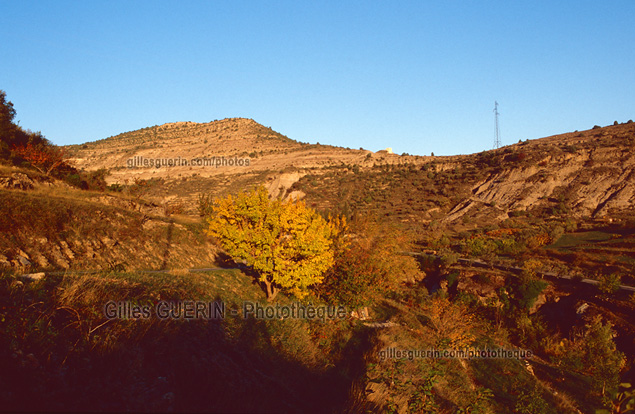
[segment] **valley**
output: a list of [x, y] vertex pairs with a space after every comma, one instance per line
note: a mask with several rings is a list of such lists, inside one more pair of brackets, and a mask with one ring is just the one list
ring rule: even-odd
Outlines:
[[[524, 141], [480, 153], [452, 156], [418, 156], [297, 142], [249, 119], [235, 118], [205, 123], [180, 122], [147, 128], [64, 148], [70, 168], [56, 176], [7, 161], [0, 168], [0, 329], [0, 361], [9, 368], [0, 378], [0, 400], [10, 409], [82, 409], [151, 411], [420, 412], [589, 413], [610, 403], [619, 384], [634, 380], [635, 318], [635, 125], [631, 122]], [[221, 301], [230, 309], [239, 309], [245, 300], [268, 303], [255, 267], [228, 254], [219, 240], [210, 236], [209, 225], [219, 199], [236, 197], [261, 185], [271, 200], [299, 201], [325, 220], [341, 219], [341, 240], [334, 236], [334, 263], [322, 283], [310, 287], [301, 300], [322, 306], [347, 306], [346, 318], [335, 320], [229, 318], [203, 321], [107, 319], [101, 311], [107, 299], [150, 305], [163, 301]], [[385, 349], [530, 349], [532, 359], [494, 359], [378, 358]], [[214, 157], [250, 159], [248, 165], [220, 166], [168, 165], [145, 167], [127, 160], [193, 159]], [[298, 300], [293, 290], [283, 290], [276, 300], [284, 306]], [[82, 398], [71, 398], [73, 388], [81, 390]]]

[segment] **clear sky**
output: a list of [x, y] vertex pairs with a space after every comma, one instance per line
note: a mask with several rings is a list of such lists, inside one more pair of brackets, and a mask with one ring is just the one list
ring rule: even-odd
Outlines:
[[503, 144], [635, 119], [635, 1], [508, 1], [266, 1], [92, 1], [0, 1], [0, 87], [15, 106], [21, 126], [41, 133], [58, 145], [91, 141], [144, 127], [179, 121], [207, 122], [228, 117], [247, 117], [299, 141], [375, 150], [391, 147], [398, 153], [450, 155], [491, 149], [494, 139], [494, 100], [499, 102], [501, 140]]

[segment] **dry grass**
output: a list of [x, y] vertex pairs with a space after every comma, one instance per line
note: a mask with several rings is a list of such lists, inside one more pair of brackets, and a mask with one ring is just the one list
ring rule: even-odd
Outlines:
[[[237, 271], [185, 274], [114, 274], [48, 276], [38, 282], [22, 283], [14, 276], [4, 274], [0, 278], [0, 363], [4, 368], [0, 375], [3, 392], [0, 397], [4, 410], [103, 410], [200, 411], [253, 410], [308, 412], [330, 411], [343, 403], [346, 397], [350, 359], [343, 359], [341, 352], [328, 353], [319, 345], [327, 336], [335, 348], [341, 347], [353, 355], [356, 351], [352, 343], [340, 343], [341, 338], [351, 338], [349, 325], [343, 320], [338, 325], [304, 320], [270, 321], [232, 316], [228, 311], [246, 300], [257, 301], [264, 299], [262, 291], [251, 283], [251, 278]], [[227, 305], [226, 318], [219, 320], [163, 320], [156, 317], [136, 319], [107, 319], [104, 314], [104, 304], [109, 300], [150, 306], [158, 301], [181, 301], [185, 300], [222, 301]]]

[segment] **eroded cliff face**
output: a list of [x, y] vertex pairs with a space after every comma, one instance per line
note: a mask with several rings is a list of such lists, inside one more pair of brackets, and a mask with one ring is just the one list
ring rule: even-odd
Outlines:
[[569, 134], [518, 144], [492, 152], [492, 157], [496, 157], [500, 165], [491, 171], [488, 176], [471, 186], [472, 196], [453, 207], [444, 221], [454, 221], [468, 214], [476, 216], [483, 205], [499, 210], [498, 218], [505, 219], [511, 211], [540, 209], [547, 213], [556, 215], [565, 211], [579, 217], [601, 218], [612, 212], [631, 210], [635, 202], [635, 154], [632, 149], [635, 142], [635, 124], [630, 123], [601, 129]]

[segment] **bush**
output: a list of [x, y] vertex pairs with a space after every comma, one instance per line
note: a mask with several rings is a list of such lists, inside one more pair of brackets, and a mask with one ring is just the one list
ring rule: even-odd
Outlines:
[[108, 170], [104, 168], [95, 171], [87, 172], [82, 172], [81, 174], [84, 180], [87, 184], [89, 190], [104, 191], [106, 190], [107, 186], [105, 179], [109, 174]]
[[474, 334], [475, 323], [473, 317], [468, 311], [467, 307], [463, 304], [451, 302], [447, 297], [437, 296], [422, 307], [423, 312], [427, 320], [426, 324], [430, 331], [427, 336], [437, 348], [454, 349], [463, 349], [472, 345], [476, 338]]
[[524, 264], [522, 273], [517, 277], [512, 279], [510, 285], [512, 303], [518, 308], [525, 311], [531, 308], [540, 294], [548, 285], [548, 283], [540, 279], [536, 278], [535, 273], [541, 262], [534, 260], [530, 260]]
[[564, 234], [564, 227], [560, 225], [556, 225], [551, 228], [549, 232], [549, 236], [551, 240], [551, 243], [554, 243], [558, 241]]
[[544, 413], [548, 411], [549, 406], [542, 396], [537, 385], [531, 392], [527, 393], [522, 390], [518, 397], [515, 408], [515, 413], [522, 414], [540, 414]]
[[200, 217], [209, 217], [213, 213], [214, 199], [213, 194], [200, 193], [198, 199], [198, 209]]
[[598, 286], [599, 290], [604, 293], [612, 294], [618, 291], [620, 287], [621, 283], [621, 275], [614, 273], [606, 275], [601, 275], [599, 279], [600, 284]]
[[74, 171], [66, 174], [62, 180], [75, 187], [83, 190], [104, 191], [109, 187], [106, 183], [105, 178], [110, 172], [104, 168], [94, 171]]
[[619, 380], [619, 375], [626, 362], [624, 354], [618, 351], [613, 339], [616, 335], [610, 322], [603, 324], [599, 314], [585, 328], [584, 332], [576, 337], [571, 341], [564, 339], [564, 345], [566, 350], [563, 361], [569, 368], [591, 377], [594, 391], [599, 394], [605, 395], [616, 390]]
[[492, 239], [487, 237], [479, 236], [473, 236], [465, 241], [465, 248], [468, 254], [475, 257], [479, 257], [488, 256], [494, 253], [498, 249], [496, 242]]
[[117, 183], [113, 183], [107, 187], [107, 190], [113, 192], [122, 192], [124, 187], [123, 186], [123, 185]]

